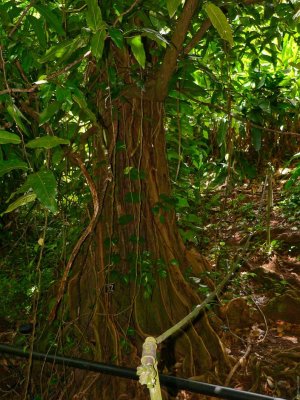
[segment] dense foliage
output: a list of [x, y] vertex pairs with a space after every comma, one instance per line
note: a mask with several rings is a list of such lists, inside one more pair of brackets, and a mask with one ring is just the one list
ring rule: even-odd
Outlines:
[[[209, 240], [204, 229], [210, 211], [219, 201], [218, 195], [206, 201], [206, 194], [223, 184], [229, 192], [236, 184], [262, 178], [270, 166], [293, 168], [286, 189], [294, 192], [291, 202], [296, 204], [299, 191], [299, 106], [299, 6], [297, 1], [228, 1], [200, 2], [179, 48], [174, 50], [174, 33], [185, 12], [185, 3], [179, 0], [137, 1], [58, 0], [53, 2], [0, 0], [0, 181], [1, 242], [0, 281], [1, 292], [5, 293], [0, 305], [0, 316], [11, 321], [45, 320], [54, 305], [58, 286], [66, 264], [83, 229], [94, 221], [91, 231], [95, 230], [93, 181], [101, 197], [106, 195], [106, 185], [130, 177], [134, 187], [124, 195], [123, 203], [134, 207], [143, 201], [142, 185], [149, 171], [140, 170], [143, 141], [143, 128], [134, 138], [137, 142], [121, 171], [114, 161], [129, 145], [121, 135], [113, 138], [121, 112], [118, 106], [134, 99], [164, 103], [163, 124], [166, 134], [166, 149], [173, 195], [162, 193], [153, 207], [153, 213], [163, 224], [166, 213], [175, 210], [182, 239], [187, 247], [194, 245], [204, 248]], [[168, 269], [180, 265], [177, 259], [166, 260], [145, 248], [129, 255], [126, 261], [131, 267], [123, 271], [121, 252], [114, 251], [122, 242], [115, 231], [102, 241], [109, 254], [105, 269], [113, 265], [108, 280], [125, 285], [138, 282], [146, 300], [151, 297], [158, 278], [168, 279]], [[137, 215], [119, 212], [117, 201], [112, 200], [113, 225], [128, 226]], [[164, 74], [165, 54], [180, 51], [168, 81]], [[122, 349], [126, 354], [134, 329], [124, 324], [120, 341]], [[135, 235], [127, 237], [133, 245], [142, 244], [138, 225]], [[102, 171], [109, 157], [111, 163], [113, 178]], [[70, 334], [67, 344], [71, 349], [76, 341]], [[87, 251], [93, 252], [87, 245], [81, 259], [88, 258]], [[97, 146], [102, 148], [102, 159], [96, 151]], [[139, 262], [139, 280], [135, 267]], [[141, 120], [150, 118], [142, 112]], [[135, 157], [135, 164], [128, 161], [130, 157]]]

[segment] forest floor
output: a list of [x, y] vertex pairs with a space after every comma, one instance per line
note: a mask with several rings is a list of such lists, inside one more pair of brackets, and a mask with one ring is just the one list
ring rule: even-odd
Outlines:
[[[213, 271], [227, 270], [233, 260], [243, 253], [240, 270], [232, 280], [219, 300], [217, 306], [212, 309], [211, 316], [212, 325], [218, 332], [232, 361], [232, 368], [223, 385], [238, 389], [293, 400], [300, 400], [300, 204], [299, 189], [284, 190], [285, 175], [276, 175], [272, 183], [273, 203], [268, 217], [266, 207], [268, 196], [267, 185], [253, 182], [235, 188], [229, 191], [224, 187], [203, 199], [205, 205], [212, 201], [215, 205], [211, 210], [209, 220], [199, 250], [210, 259], [213, 267], [209, 277], [213, 277]], [[182, 392], [176, 399], [197, 399], [202, 398]], [[270, 232], [269, 245], [267, 237], [268, 228]], [[219, 280], [216, 272], [216, 285]], [[250, 239], [248, 248], [246, 241]]]

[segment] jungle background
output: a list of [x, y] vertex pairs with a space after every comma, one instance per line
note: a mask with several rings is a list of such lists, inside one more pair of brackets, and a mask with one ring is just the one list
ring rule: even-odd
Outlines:
[[[159, 347], [159, 369], [163, 373], [289, 399], [300, 398], [300, 297], [299, 120], [299, 28], [300, 6], [299, 1], [273, 1], [123, 0], [56, 0], [51, 2], [16, 0], [0, 0], [0, 214], [0, 294], [0, 341], [26, 349], [65, 355], [130, 367], [139, 366], [143, 340], [149, 335], [158, 336], [181, 319], [215, 289], [234, 264], [236, 271], [222, 292], [193, 323]], [[41, 363], [10, 358], [2, 355], [0, 363], [0, 399], [148, 399], [147, 390], [135, 382]], [[163, 397], [171, 399], [203, 399], [208, 397], [163, 389]]]

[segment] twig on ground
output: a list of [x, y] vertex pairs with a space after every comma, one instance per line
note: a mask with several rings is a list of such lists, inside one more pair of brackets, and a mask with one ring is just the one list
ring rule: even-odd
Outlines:
[[225, 386], [229, 386], [229, 384], [233, 376], [236, 372], [239, 367], [242, 366], [248, 356], [249, 355], [252, 348], [252, 344], [250, 343], [247, 348], [244, 354], [238, 361], [231, 370], [228, 375], [225, 382]]

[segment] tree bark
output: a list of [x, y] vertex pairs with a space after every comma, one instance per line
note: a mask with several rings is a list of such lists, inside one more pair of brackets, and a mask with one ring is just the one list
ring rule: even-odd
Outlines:
[[[80, 331], [85, 332], [85, 339], [92, 345], [95, 359], [104, 362], [112, 362], [134, 367], [138, 366], [143, 340], [148, 336], [158, 336], [185, 316], [201, 299], [188, 283], [184, 275], [188, 268], [193, 277], [209, 268], [207, 261], [198, 253], [185, 247], [177, 229], [166, 154], [163, 103], [146, 100], [142, 97], [131, 101], [118, 99], [113, 102], [109, 111], [102, 108], [107, 128], [107, 147], [116, 141], [116, 146], [111, 158], [112, 178], [105, 193], [103, 209], [85, 263], [77, 263], [76, 271], [68, 286], [71, 316], [78, 326]], [[206, 376], [217, 365], [223, 370], [229, 364], [219, 338], [209, 325], [208, 318], [204, 315], [193, 324], [167, 343], [168, 351], [162, 350], [162, 354], [169, 354], [161, 363], [163, 367], [171, 370], [175, 361], [179, 363], [177, 374], [181, 376]], [[94, 142], [94, 173], [100, 194], [108, 166], [103, 136], [99, 134]], [[94, 393], [109, 393], [110, 381], [100, 377]], [[124, 383], [117, 385], [114, 377], [115, 399], [124, 392]], [[162, 269], [167, 277], [160, 277]], [[142, 399], [146, 394], [140, 388]], [[139, 398], [136, 392], [134, 398]]]

